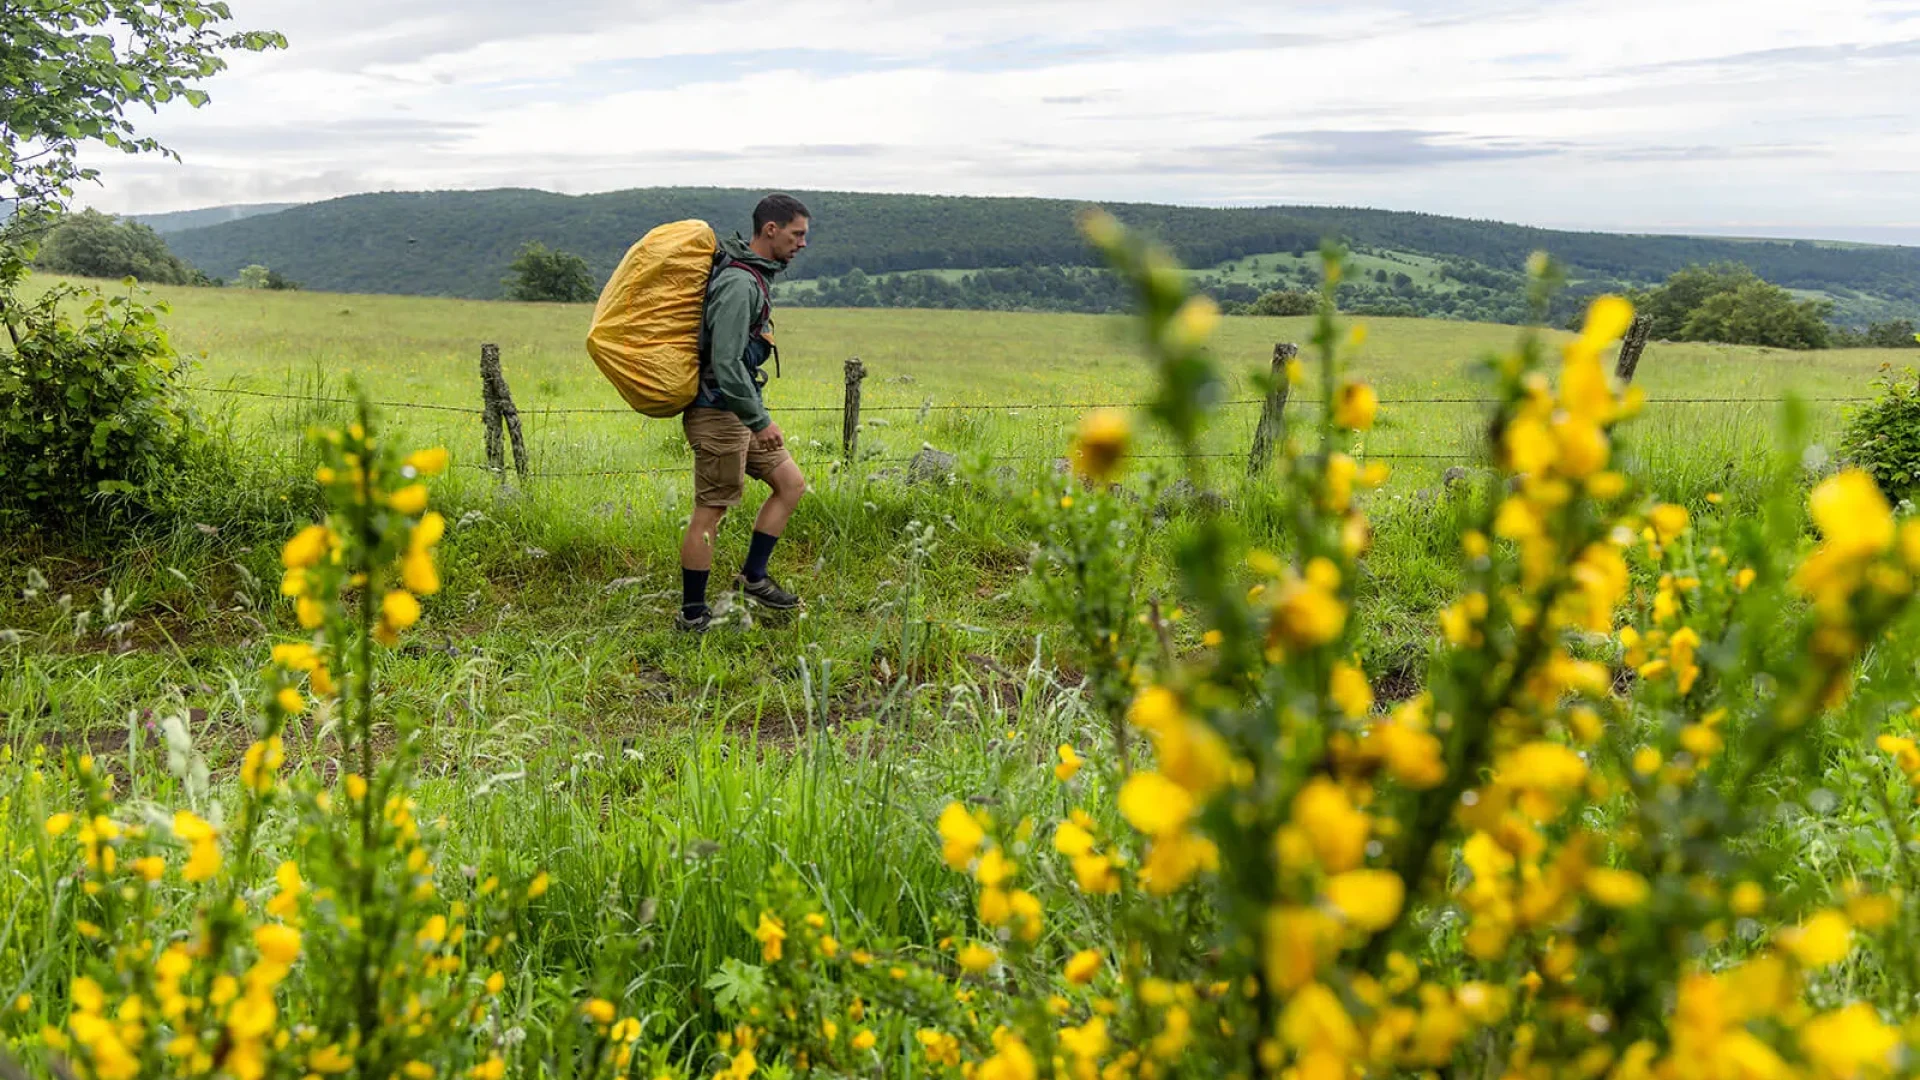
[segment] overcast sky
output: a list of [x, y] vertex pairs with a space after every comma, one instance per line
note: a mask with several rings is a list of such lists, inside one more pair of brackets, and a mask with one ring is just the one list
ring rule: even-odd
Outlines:
[[572, 193], [672, 184], [1042, 196], [1203, 204], [1333, 203], [1411, 209], [1563, 227], [1827, 236], [1920, 243], [1920, 0], [1525, 0], [1350, 0], [1338, 3], [1067, 0], [232, 0], [240, 24], [285, 31], [290, 50], [240, 58], [209, 86], [214, 101], [201, 111], [169, 108], [147, 122], [185, 162], [100, 160], [107, 182], [84, 199], [107, 211], [161, 211], [235, 202], [305, 201], [364, 191], [527, 186]]

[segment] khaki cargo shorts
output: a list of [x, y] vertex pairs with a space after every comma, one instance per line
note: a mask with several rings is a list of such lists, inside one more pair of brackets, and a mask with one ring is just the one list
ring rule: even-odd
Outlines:
[[753, 445], [751, 432], [737, 416], [726, 410], [695, 407], [683, 412], [683, 428], [694, 453], [695, 506], [732, 507], [742, 502], [746, 476], [766, 480], [782, 465], [791, 459], [787, 449], [761, 449]]

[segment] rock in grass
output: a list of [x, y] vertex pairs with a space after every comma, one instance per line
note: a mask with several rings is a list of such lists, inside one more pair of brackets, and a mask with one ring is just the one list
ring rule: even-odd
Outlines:
[[910, 483], [940, 482], [950, 480], [955, 473], [956, 455], [935, 450], [929, 447], [921, 449], [910, 462], [908, 468], [908, 479]]

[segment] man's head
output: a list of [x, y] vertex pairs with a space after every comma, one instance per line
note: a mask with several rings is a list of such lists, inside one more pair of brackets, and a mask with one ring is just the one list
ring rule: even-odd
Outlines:
[[781, 263], [789, 262], [798, 252], [806, 247], [811, 214], [798, 199], [783, 193], [774, 193], [764, 197], [756, 207], [753, 217], [754, 235], [752, 245], [759, 253]]

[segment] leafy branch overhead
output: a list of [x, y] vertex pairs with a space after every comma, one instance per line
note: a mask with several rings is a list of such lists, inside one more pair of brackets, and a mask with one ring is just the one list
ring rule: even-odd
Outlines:
[[231, 30], [228, 4], [195, 0], [27, 0], [0, 6], [0, 115], [0, 198], [31, 208], [70, 197], [76, 183], [96, 178], [97, 170], [80, 164], [81, 151], [91, 143], [133, 154], [177, 155], [153, 137], [140, 134], [127, 113], [136, 105], [152, 109], [180, 98], [197, 108], [209, 99], [199, 84], [226, 67], [225, 53], [285, 48], [286, 38], [275, 32]]

